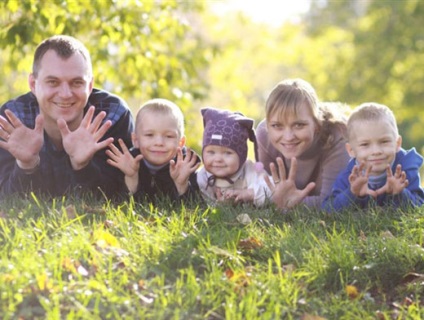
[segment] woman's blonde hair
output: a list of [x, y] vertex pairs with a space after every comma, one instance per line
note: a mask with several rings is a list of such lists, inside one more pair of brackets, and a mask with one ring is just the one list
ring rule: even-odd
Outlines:
[[277, 116], [278, 119], [286, 119], [292, 115], [296, 116], [301, 108], [308, 108], [317, 126], [319, 133], [319, 138], [325, 146], [331, 144], [334, 138], [331, 133], [334, 126], [339, 127], [345, 135], [346, 125], [346, 115], [348, 107], [344, 104], [339, 102], [320, 102], [314, 88], [305, 80], [297, 78], [298, 79], [287, 79], [280, 82], [272, 90], [266, 102], [266, 118], [268, 122], [272, 116]]

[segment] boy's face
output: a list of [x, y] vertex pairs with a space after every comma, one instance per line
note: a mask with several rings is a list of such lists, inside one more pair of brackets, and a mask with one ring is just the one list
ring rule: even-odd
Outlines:
[[209, 145], [204, 148], [203, 153], [203, 161], [205, 170], [219, 178], [229, 177], [236, 173], [239, 167], [239, 157], [237, 153], [233, 150], [227, 147], [220, 146], [214, 145]]
[[307, 106], [298, 110], [297, 115], [294, 114], [285, 119], [278, 118], [278, 114], [274, 113], [267, 122], [267, 125], [269, 137], [272, 144], [284, 157], [288, 159], [302, 155], [312, 144], [317, 130], [318, 129], [311, 112]]
[[397, 135], [392, 127], [387, 121], [383, 121], [358, 121], [354, 123], [354, 132], [351, 137], [349, 137], [350, 142], [346, 144], [346, 148], [350, 156], [356, 158], [359, 163], [364, 163], [366, 167], [373, 166], [369, 175], [380, 175], [386, 170], [387, 166], [392, 164], [396, 154], [400, 150], [401, 144], [401, 136]]
[[133, 143], [136, 148], [139, 148], [141, 153], [148, 162], [158, 166], [166, 164], [176, 156], [177, 148], [185, 146], [185, 137], [180, 137], [178, 132], [177, 121], [172, 116], [164, 114], [158, 114], [146, 111], [142, 116], [136, 126], [135, 134], [133, 134]]

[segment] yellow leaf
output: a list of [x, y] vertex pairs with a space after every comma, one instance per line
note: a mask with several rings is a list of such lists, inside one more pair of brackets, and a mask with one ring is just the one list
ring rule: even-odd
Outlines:
[[119, 242], [117, 238], [107, 231], [100, 229], [98, 229], [94, 231], [92, 236], [93, 240], [93, 241], [98, 247], [103, 248], [110, 246], [115, 247], [119, 247]]
[[358, 297], [359, 293], [359, 292], [356, 286], [352, 285], [347, 285], [345, 288], [346, 293], [350, 299], [354, 299]]

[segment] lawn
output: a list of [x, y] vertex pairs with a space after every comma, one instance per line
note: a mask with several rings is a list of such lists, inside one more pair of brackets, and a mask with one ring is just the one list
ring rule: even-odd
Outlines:
[[406, 212], [376, 209], [365, 211], [347, 211], [332, 216], [300, 207], [283, 215], [272, 207], [258, 210], [252, 207], [234, 207], [229, 205], [216, 207], [175, 206], [165, 203], [155, 206], [130, 202], [119, 204], [97, 201], [59, 199], [43, 201], [33, 196], [26, 200], [14, 199], [0, 203], [0, 319], [300, 319], [307, 320], [330, 319], [424, 319], [424, 208], [411, 209]]

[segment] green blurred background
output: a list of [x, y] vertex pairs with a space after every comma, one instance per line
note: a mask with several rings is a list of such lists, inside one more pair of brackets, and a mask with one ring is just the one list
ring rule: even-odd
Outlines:
[[424, 117], [421, 106], [424, 100], [424, 0], [381, 1], [373, 0], [330, 1], [320, 0], [304, 0], [301, 15], [292, 15], [294, 1], [244, 1], [246, 8], [254, 6], [263, 15], [260, 21], [241, 6], [231, 7], [235, 0], [206, 1], [64, 0], [6, 0], [0, 2], [0, 104], [28, 90], [27, 80], [35, 48], [41, 40], [55, 34], [67, 34], [77, 37], [85, 43], [92, 55], [96, 87], [102, 87], [122, 96], [129, 104], [134, 112], [146, 100], [155, 97], [167, 98], [177, 103], [185, 113], [188, 144], [199, 152], [203, 128], [199, 108], [206, 106], [238, 110], [255, 119], [257, 123], [263, 118], [266, 97], [274, 85], [284, 78], [302, 77], [313, 85], [322, 101], [340, 101], [352, 107], [367, 101], [374, 101], [388, 105], [395, 112], [405, 148], [415, 147], [423, 154], [424, 131], [422, 127]]

